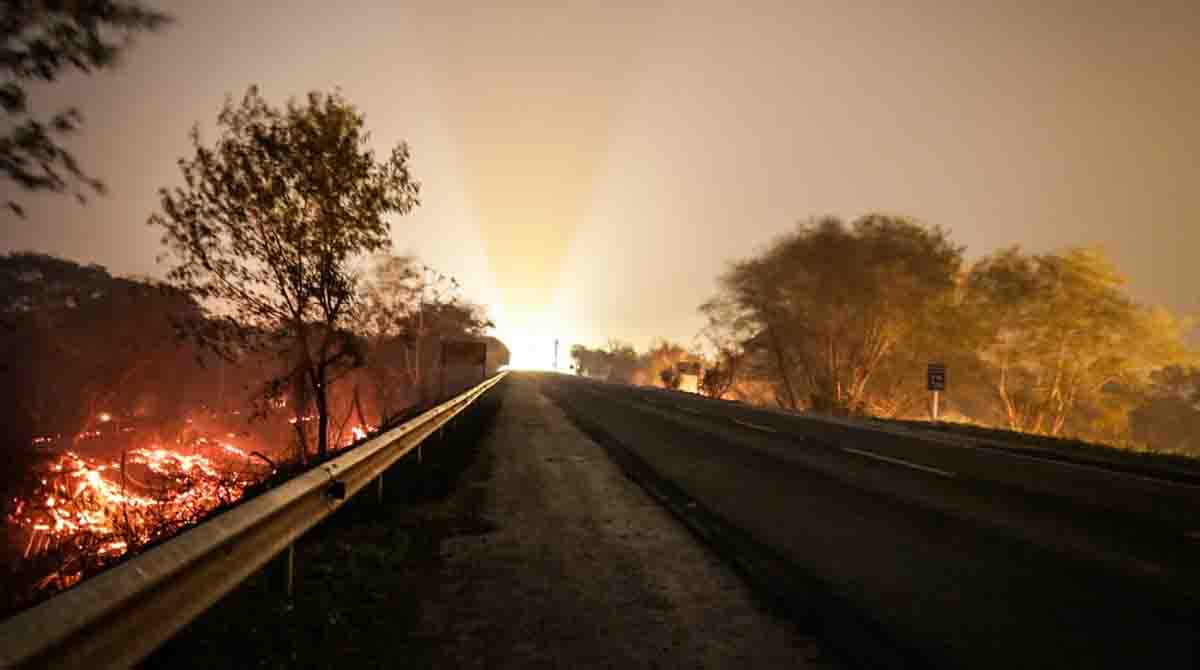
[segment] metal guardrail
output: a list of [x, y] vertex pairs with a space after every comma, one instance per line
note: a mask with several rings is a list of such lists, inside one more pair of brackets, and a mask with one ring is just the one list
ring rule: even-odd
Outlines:
[[448, 401], [291, 480], [201, 524], [0, 624], [0, 668], [33, 667], [64, 668], [126, 668], [138, 662], [283, 551], [289, 562], [294, 541], [345, 503], [352, 495], [376, 480], [381, 487], [383, 473], [394, 463], [413, 450], [507, 375], [502, 372]]

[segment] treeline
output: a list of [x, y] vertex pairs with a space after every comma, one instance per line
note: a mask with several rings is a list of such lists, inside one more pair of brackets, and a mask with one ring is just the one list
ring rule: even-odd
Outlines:
[[[138, 439], [170, 443], [193, 422], [203, 418], [226, 431], [251, 431], [271, 454], [299, 456], [294, 429], [277, 419], [308, 413], [279, 381], [296, 372], [288, 357], [262, 350], [219, 351], [190, 335], [197, 329], [219, 330], [223, 325], [184, 292], [149, 278], [114, 277], [105, 268], [35, 253], [0, 255], [0, 369], [13, 392], [0, 408], [5, 477], [25, 477], [37, 443], [64, 449], [78, 441], [77, 436], [104, 428], [101, 417], [116, 419], [127, 428], [139, 427]], [[485, 333], [490, 324], [483, 309], [462, 300], [450, 279], [408, 257], [379, 255], [360, 283], [362, 317], [349, 332], [358, 359], [329, 393], [334, 433], [351, 417], [356, 425], [375, 425], [407, 409], [433, 403], [439, 397], [439, 342], [466, 338], [487, 341], [493, 369], [506, 361], [506, 348]]]
[[869, 215], [850, 222], [827, 216], [804, 222], [757, 255], [734, 262], [720, 278], [719, 291], [699, 308], [707, 321], [695, 344], [708, 363], [703, 389], [711, 395], [805, 411], [911, 419], [929, 418], [925, 373], [928, 362], [943, 362], [949, 371], [941, 418], [1027, 432], [1200, 455], [1200, 372], [1197, 355], [1184, 341], [1191, 322], [1161, 309], [1138, 304], [1126, 294], [1124, 278], [1098, 249], [1076, 248], [1056, 253], [1032, 254], [1015, 247], [999, 250], [969, 264], [946, 230], [894, 216]]
[[646, 352], [638, 353], [632, 344], [612, 338], [603, 348], [591, 349], [583, 345], [573, 345], [570, 351], [573, 370], [579, 374], [621, 383], [672, 388], [677, 388], [680, 382], [676, 364], [686, 361], [704, 361], [704, 356], [679, 344], [663, 339], [654, 342]]

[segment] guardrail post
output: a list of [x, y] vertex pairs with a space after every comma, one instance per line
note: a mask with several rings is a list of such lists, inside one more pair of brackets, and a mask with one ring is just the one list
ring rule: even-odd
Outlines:
[[286, 548], [274, 561], [271, 569], [278, 584], [287, 599], [291, 600], [294, 590], [294, 575], [295, 547], [294, 542], [289, 544]]
[[377, 503], [382, 504], [384, 500], [384, 475], [381, 473], [377, 478]]

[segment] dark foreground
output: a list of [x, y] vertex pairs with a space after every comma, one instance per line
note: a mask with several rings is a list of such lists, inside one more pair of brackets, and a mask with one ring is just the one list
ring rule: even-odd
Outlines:
[[817, 628], [830, 643], [865, 667], [1060, 668], [1196, 668], [1200, 660], [1200, 487], [979, 448], [884, 434], [675, 393], [602, 384], [567, 376], [544, 376], [542, 386], [592, 437], [606, 446], [750, 577], [796, 616]]

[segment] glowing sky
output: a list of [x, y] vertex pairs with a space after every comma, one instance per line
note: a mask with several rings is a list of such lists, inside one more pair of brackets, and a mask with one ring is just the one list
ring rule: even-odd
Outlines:
[[727, 261], [753, 252], [802, 217], [829, 212], [850, 217], [875, 209], [946, 225], [973, 256], [1016, 242], [1036, 252], [1076, 244], [1102, 244], [1128, 274], [1136, 298], [1200, 313], [1200, 123], [1199, 3], [990, 2], [848, 3], [805, 2], [505, 3], [483, 10], [466, 1], [425, 2], [163, 2], [179, 21], [162, 35], [143, 38], [118, 72], [59, 83], [34, 99], [45, 110], [76, 103], [86, 112], [86, 132], [72, 143], [82, 164], [109, 183], [110, 194], [81, 208], [68, 198], [25, 197], [28, 221], [4, 220], [0, 251], [30, 248], [105, 265], [117, 273], [159, 275], [156, 233], [144, 225], [160, 186], [175, 183], [192, 122], [209, 127], [225, 95], [257, 82], [273, 100], [337, 86], [362, 109], [379, 149], [407, 139], [423, 189], [423, 207], [393, 224], [396, 252], [412, 252], [459, 279], [473, 298], [491, 305], [501, 327], [529, 360], [548, 361], [554, 340], [597, 344], [614, 335], [644, 346], [656, 334], [689, 342], [701, 323], [696, 311]]

